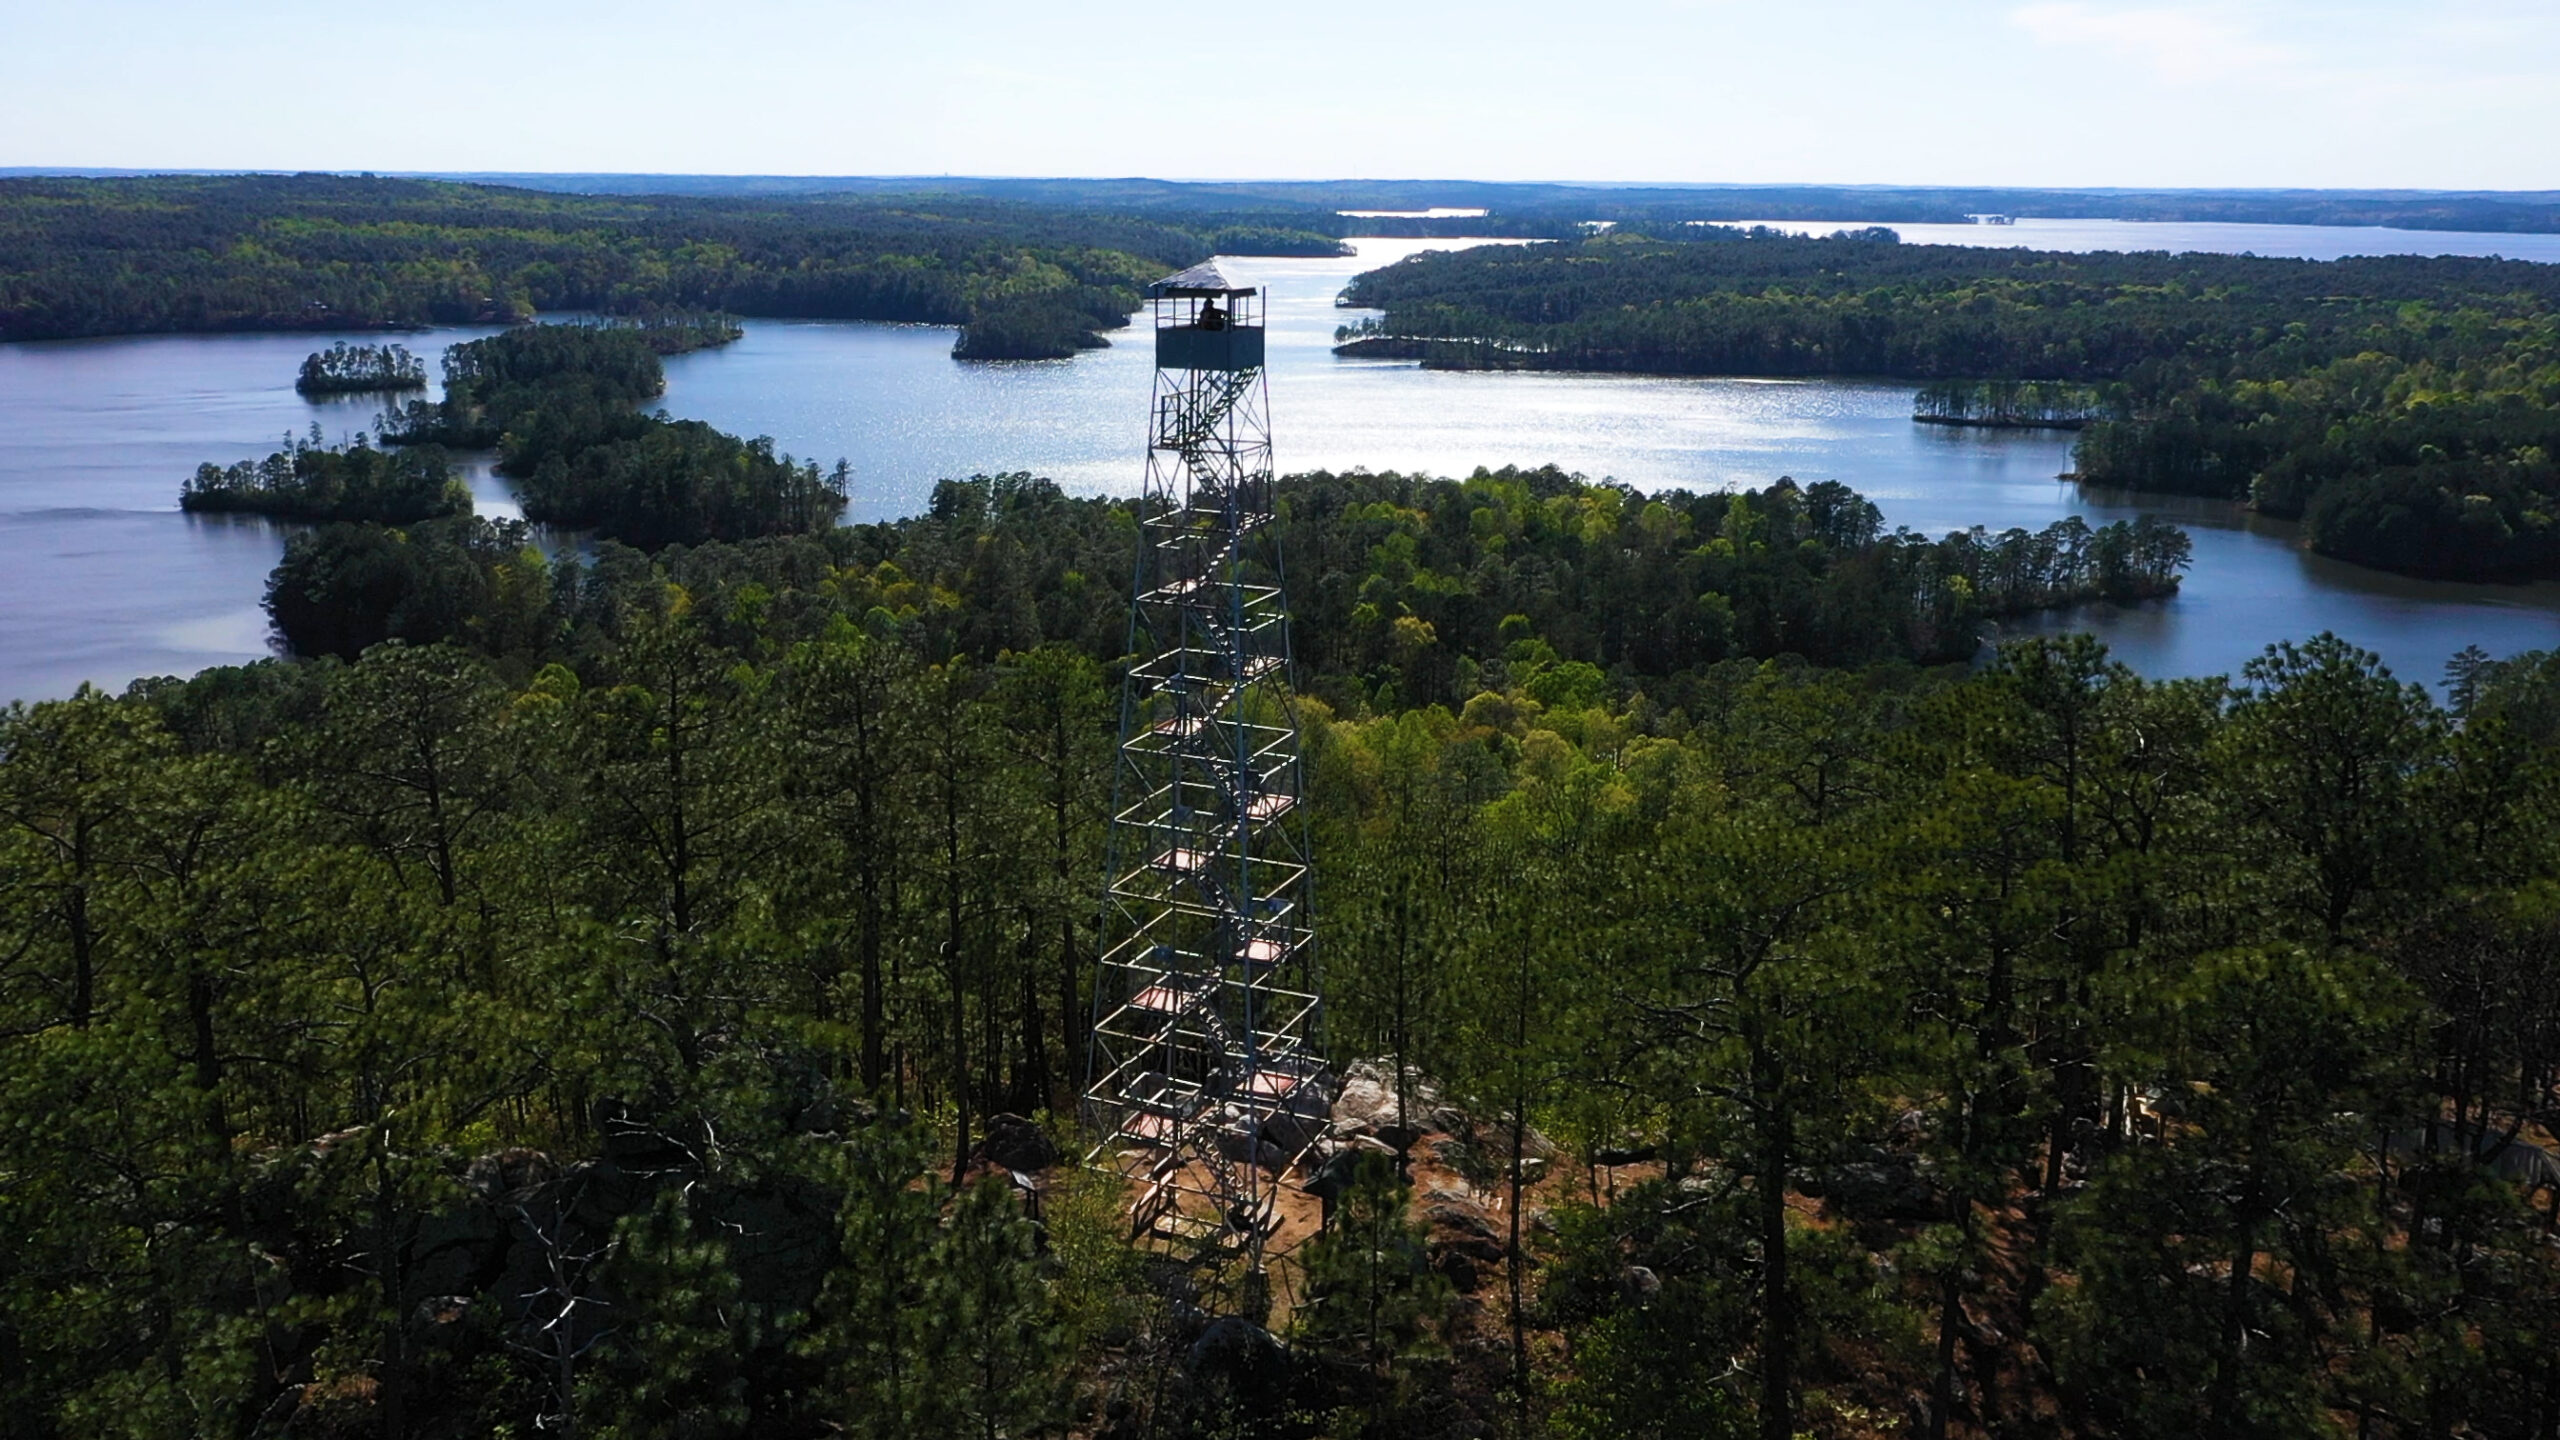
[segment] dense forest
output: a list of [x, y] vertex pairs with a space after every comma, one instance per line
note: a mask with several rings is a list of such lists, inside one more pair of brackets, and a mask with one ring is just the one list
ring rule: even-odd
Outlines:
[[2373, 257], [2317, 262], [2196, 254], [2067, 254], [1897, 245], [1888, 231], [1859, 231], [1821, 239], [1686, 225], [1555, 245], [1428, 254], [1358, 277], [1346, 299], [1387, 312], [1341, 332], [1346, 352], [1409, 355], [1440, 366], [1781, 375], [1887, 375], [1927, 381], [2060, 382], [2103, 389], [2077, 450], [2080, 477], [2091, 484], [2246, 499], [2266, 514], [2303, 520], [2310, 545], [2326, 554], [2419, 574], [2483, 580], [2560, 576], [2560, 292], [2560, 266], [2459, 258]]
[[[1323, 1225], [1250, 1284], [1231, 1254], [1136, 1249], [1115, 1188], [1072, 1162], [1140, 508], [1015, 474], [942, 481], [922, 515], [839, 527], [846, 478], [646, 406], [667, 354], [736, 337], [685, 273], [808, 277], [830, 262], [774, 259], [824, 227], [758, 203], [580, 201], [420, 184], [421, 206], [486, 204], [489, 254], [596, 246], [634, 323], [521, 326], [447, 352], [442, 399], [406, 406], [371, 440], [198, 470], [186, 504], [338, 521], [293, 536], [266, 595], [285, 658], [0, 711], [0, 1396], [0, 1434], [54, 1437], [1075, 1437], [1080, 1440], [2560, 1439], [2560, 652], [2457, 658], [2442, 702], [2330, 634], [2271, 646], [2236, 677], [2147, 682], [2084, 635], [1997, 640], [2003, 618], [2176, 590], [2189, 541], [2161, 521], [1919, 536], [1840, 483], [1648, 494], [1550, 469], [1284, 477], [1249, 571], [1289, 585], [1334, 1078]], [[1374, 275], [1389, 344], [1472, 365], [1587, 355], [1786, 356], [1806, 374], [1897, 355], [1958, 420], [2083, 420], [2086, 472], [2295, 505], [2323, 546], [2435, 536], [2423, 497], [2451, 484], [2519, 536], [2547, 506], [2551, 280], [2535, 267], [2012, 255], [1918, 251], [1873, 235], [1821, 242], [1679, 231]], [[1040, 349], [1138, 270], [1139, 249], [1076, 250], [1010, 200], [929, 212], [841, 200], [987, 325], [984, 354]], [[139, 246], [130, 295], [265, 271], [290, 295], [330, 245], [454, 245], [425, 214], [355, 222], [394, 182], [299, 179], [353, 208], [213, 250]], [[442, 447], [493, 447], [531, 517], [599, 532], [556, 555], [457, 496]], [[42, 222], [124, 236], [210, 223], [174, 200], [165, 212]], [[663, 246], [724, 214], [733, 253]], [[1004, 253], [1049, 270], [991, 293]]]
[[1242, 218], [1202, 212], [1155, 218], [964, 197], [602, 198], [432, 181], [325, 175], [0, 179], [0, 341], [159, 331], [377, 328], [518, 319], [557, 310], [627, 314], [707, 309], [745, 315], [967, 324], [984, 312], [1019, 313], [1031, 300], [1084, 318], [1077, 333], [1124, 324], [1146, 280], [1224, 252], [1332, 255], [1340, 245], [1331, 235], [1273, 224], [1265, 206]]
[[2332, 637], [2274, 647], [2235, 681], [2143, 682], [2083, 637], [2014, 642], [1987, 668], [1929, 667], [1944, 596], [1995, 592], [1993, 554], [2035, 587], [2079, 585], [2093, 537], [1895, 538], [1840, 486], [1649, 498], [1543, 471], [1449, 480], [1315, 475], [1282, 486], [1298, 634], [1344, 1179], [1330, 1229], [1278, 1262], [1270, 1310], [1239, 1314], [1231, 1264], [1130, 1250], [1114, 1195], [1069, 1165], [1134, 515], [1019, 475], [943, 484], [925, 516], [808, 535], [549, 559], [480, 519], [323, 530], [437, 554], [410, 629], [354, 658], [274, 661], [0, 714], [0, 1379], [13, 1432], [36, 1436], [1667, 1436], [2550, 1437], [2560, 1425], [2559, 1179], [2543, 1146], [2559, 1113], [2560, 659], [2465, 657], [2447, 711]]
[[[1646, 680], [1680, 684], [1701, 665], [1734, 657], [1793, 654], [1826, 664], [1943, 663], [1973, 656], [1992, 620], [2092, 600], [2134, 601], [2173, 593], [2190, 559], [2186, 534], [2151, 517], [2092, 530], [2075, 517], [2038, 532], [1884, 533], [1876, 507], [1834, 481], [1742, 492], [1644, 494], [1548, 469], [1483, 471], [1464, 481], [1359, 473], [1285, 478], [1277, 539], [1291, 563], [1311, 690], [1344, 707], [1464, 702], [1491, 673], [1541, 693], [1597, 695]], [[1123, 636], [1138, 520], [1130, 501], [1067, 498], [1049, 482], [1014, 474], [938, 484], [928, 515], [863, 527], [811, 526], [768, 549], [719, 546], [689, 510], [663, 512], [702, 557], [667, 564], [751, 565], [770, 606], [802, 606], [809, 575], [870, 567], [951, 601], [926, 607], [920, 624], [958, 628], [948, 643], [988, 654], [1058, 641], [1108, 659]], [[280, 636], [296, 653], [354, 658], [373, 642], [470, 640], [522, 672], [612, 646], [609, 619], [660, 582], [633, 547], [606, 544], [589, 560], [541, 561], [518, 526], [468, 518], [406, 527], [337, 525], [294, 537], [270, 583], [268, 604]], [[954, 527], [979, 514], [1002, 517], [966, 556], [949, 553]]]

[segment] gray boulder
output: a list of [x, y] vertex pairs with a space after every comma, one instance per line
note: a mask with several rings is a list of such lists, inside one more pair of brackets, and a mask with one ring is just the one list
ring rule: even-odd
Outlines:
[[1456, 1251], [1482, 1263], [1500, 1263], [1508, 1252], [1505, 1236], [1485, 1206], [1454, 1191], [1436, 1190], [1426, 1194], [1420, 1210], [1430, 1229], [1428, 1245], [1433, 1252]]
[[1835, 1212], [1856, 1219], [1902, 1222], [1924, 1222], [1947, 1218], [1949, 1200], [1913, 1157], [1885, 1151], [1871, 1159], [1837, 1165], [1819, 1173], [1818, 1189], [1799, 1184], [1800, 1191], [1822, 1197]]
[[1059, 1163], [1061, 1156], [1054, 1142], [1038, 1124], [1022, 1116], [1001, 1113], [988, 1117], [978, 1151], [990, 1164], [1020, 1173], [1035, 1174]]
[[1330, 1117], [1337, 1131], [1372, 1132], [1381, 1127], [1399, 1124], [1402, 1115], [1393, 1089], [1375, 1079], [1356, 1072], [1348, 1078], [1331, 1106]]

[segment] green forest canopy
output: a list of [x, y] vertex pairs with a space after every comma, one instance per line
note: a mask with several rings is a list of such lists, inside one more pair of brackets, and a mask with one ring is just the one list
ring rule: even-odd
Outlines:
[[762, 316], [967, 323], [984, 308], [1045, 296], [1104, 328], [1120, 324], [1137, 303], [1137, 286], [1224, 248], [1270, 253], [1335, 254], [1331, 236], [1197, 214], [1161, 219], [979, 199], [593, 197], [445, 182], [323, 174], [0, 179], [0, 341], [159, 331], [382, 328], [511, 319], [567, 309], [622, 315], [685, 309]]
[[[2084, 638], [2020, 642], [1984, 671], [1701, 656], [1669, 675], [1616, 659], [1650, 562], [1595, 563], [1716, 508], [1718, 539], [1769, 567], [1871, 524], [1844, 491], [1662, 501], [1517, 471], [1458, 483], [1320, 476], [1295, 488], [1306, 736], [1336, 1062], [1398, 1050], [1471, 1116], [1432, 1122], [1496, 1194], [1531, 1172], [1513, 1133], [1553, 1138], [1517, 1250], [1463, 1192], [1409, 1196], [1378, 1166], [1355, 1175], [1335, 1232], [1283, 1267], [1279, 1337], [1200, 1314], [1235, 1277], [1133, 1254], [1108, 1193], [1054, 1170], [1037, 1230], [951, 1113], [1043, 1115], [1071, 1140], [1127, 569], [1128, 512], [1021, 478], [946, 484], [928, 516], [789, 539], [598, 554], [552, 573], [522, 549], [441, 644], [377, 645], [356, 662], [274, 662], [0, 713], [0, 1227], [0, 1388], [29, 1435], [488, 1434], [864, 1435], [1664, 1436], [1978, 1434], [2024, 1420], [2086, 1437], [2530, 1434], [2549, 1427], [2560, 1264], [2524, 1189], [2468, 1157], [2525, 1151], [2558, 1118], [2560, 661], [2474, 657], [2447, 712], [2332, 637], [2274, 648], [2235, 683], [2139, 680]], [[1804, 574], [1738, 565], [1734, 594], [1821, 614], [1839, 563]], [[1439, 612], [1473, 672], [1426, 683], [1409, 603], [1484, 599]]]
[[[1335, 1062], [1393, 1055], [1445, 1093], [1423, 1195], [1375, 1160], [1355, 1166], [1333, 1230], [1284, 1265], [1276, 1335], [1231, 1317], [1238, 1276], [1130, 1251], [1113, 1194], [1053, 1168], [1035, 1222], [962, 1114], [1034, 1116], [1071, 1145], [1135, 513], [1022, 475], [944, 482], [924, 516], [730, 542], [690, 511], [646, 543], [546, 559], [519, 527], [470, 518], [330, 526], [294, 540], [269, 589], [278, 628], [308, 655], [0, 712], [0, 1317], [0, 1404], [29, 1436], [844, 1435], [1850, 1437], [2043, 1432], [2078, 1437], [2542, 1436], [2560, 1427], [2560, 1175], [2548, 1153], [2560, 1106], [2560, 658], [2464, 656], [2443, 707], [2334, 636], [2274, 646], [2236, 679], [2144, 682], [2083, 636], [2019, 642], [1972, 670], [1987, 617], [2177, 583], [2185, 537], [2162, 525], [1914, 537], [1837, 483], [1651, 497], [1544, 469], [1449, 480], [1351, 473], [1282, 484]], [[620, 416], [653, 385], [656, 354], [634, 331], [525, 331], [465, 357], [461, 403], [420, 425], [524, 424], [546, 463], [602, 450], [569, 389]], [[1515, 1247], [1486, 1206], [1526, 1207]]]
[[[1161, 215], [1260, 213], [1273, 225], [1350, 234], [1570, 234], [1584, 221], [1644, 222], [1792, 220], [1827, 222], [1954, 223], [1986, 211], [2033, 217], [2193, 222], [2403, 227], [2422, 230], [2560, 233], [2560, 191], [2026, 189], [1986, 187], [1763, 185], [1595, 185], [1447, 180], [1220, 181], [1182, 182], [1143, 178], [875, 177], [478, 173], [443, 178], [571, 193], [774, 197], [834, 194], [961, 197]], [[1418, 211], [1437, 207], [1486, 209], [1490, 215], [1456, 222], [1340, 216], [1342, 210]]]
[[[2137, 600], [2174, 592], [2190, 557], [2185, 533], [2152, 518], [2091, 529], [2074, 517], [2039, 532], [1884, 533], [1875, 507], [1837, 482], [1780, 482], [1761, 491], [1645, 494], [1549, 469], [1482, 471], [1463, 482], [1360, 472], [1286, 477], [1277, 489], [1309, 687], [1342, 705], [1464, 702], [1488, 672], [1591, 696], [1652, 682], [1684, 683], [1701, 666], [1730, 657], [1796, 655], [1822, 663], [1945, 662], [1973, 656], [1989, 620], [2096, 599]], [[861, 573], [888, 587], [923, 584], [919, 624], [966, 630], [965, 646], [990, 653], [1061, 641], [1106, 659], [1123, 637], [1138, 521], [1134, 501], [1067, 497], [1051, 482], [1018, 474], [939, 483], [926, 515], [840, 529], [818, 523], [749, 547], [720, 546], [689, 507], [650, 511], [695, 550], [667, 562], [752, 580], [785, 612], [818, 603], [813, 576]], [[267, 603], [281, 637], [299, 654], [353, 657], [378, 640], [469, 640], [520, 672], [611, 643], [607, 618], [635, 603], [625, 587], [655, 585], [642, 558], [619, 545], [600, 546], [592, 562], [543, 559], [517, 525], [470, 519], [405, 527], [333, 526], [293, 538], [270, 583]]]

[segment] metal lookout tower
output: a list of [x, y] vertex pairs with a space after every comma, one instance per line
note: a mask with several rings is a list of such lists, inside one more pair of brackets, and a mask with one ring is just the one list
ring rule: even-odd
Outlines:
[[1258, 1264], [1278, 1220], [1278, 1189], [1323, 1131], [1328, 1094], [1321, 1063], [1321, 1006], [1309, 903], [1310, 864], [1299, 812], [1302, 779], [1286, 611], [1275, 544], [1258, 536], [1273, 516], [1262, 291], [1230, 283], [1211, 263], [1189, 268], [1150, 287], [1157, 362], [1121, 725], [1085, 1116], [1101, 1140], [1088, 1160], [1133, 1182], [1132, 1235], [1236, 1249]]

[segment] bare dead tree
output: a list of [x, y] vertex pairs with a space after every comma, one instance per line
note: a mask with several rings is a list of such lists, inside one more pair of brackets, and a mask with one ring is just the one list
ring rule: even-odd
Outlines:
[[509, 1346], [544, 1366], [556, 1409], [535, 1419], [538, 1428], [573, 1439], [578, 1433], [576, 1386], [577, 1363], [610, 1333], [593, 1315], [611, 1303], [589, 1292], [588, 1281], [595, 1267], [613, 1252], [612, 1241], [597, 1242], [582, 1235], [574, 1225], [573, 1214], [580, 1186], [555, 1189], [546, 1202], [520, 1201], [513, 1210], [542, 1258], [542, 1283], [519, 1296], [525, 1307], [518, 1334], [508, 1339]]

